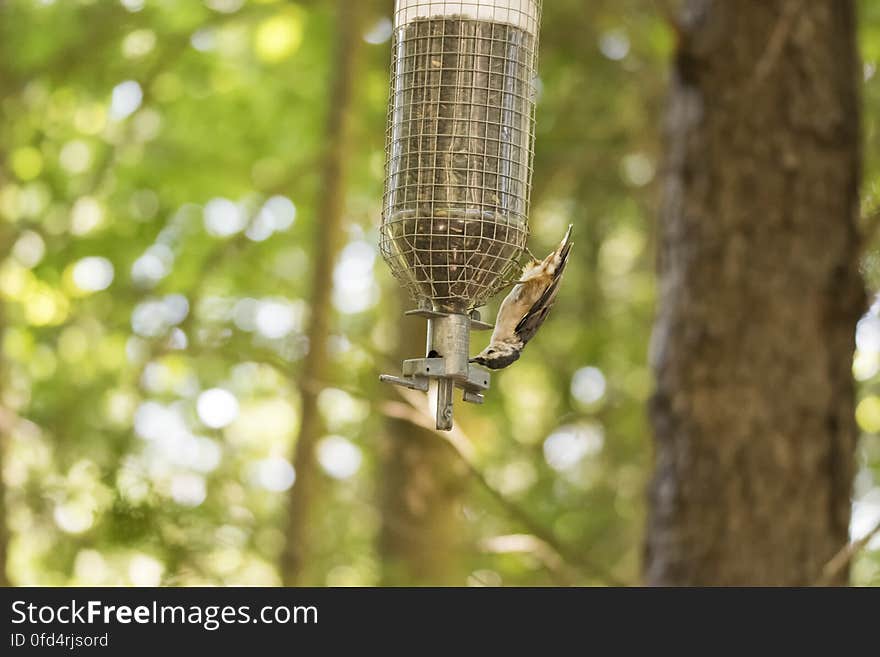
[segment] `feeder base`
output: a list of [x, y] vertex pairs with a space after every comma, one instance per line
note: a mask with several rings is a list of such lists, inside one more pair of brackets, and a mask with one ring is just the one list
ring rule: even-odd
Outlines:
[[493, 327], [481, 321], [476, 311], [468, 315], [457, 313], [449, 313], [419, 308], [405, 314], [425, 317], [428, 321], [428, 335], [425, 358], [406, 359], [402, 365], [402, 376], [381, 374], [380, 380], [410, 389], [436, 394], [436, 429], [450, 431], [453, 426], [453, 393], [455, 388], [461, 389], [463, 402], [482, 404], [484, 400], [484, 392], [490, 387], [490, 375], [486, 370], [468, 363], [469, 345], [469, 334], [471, 330], [487, 330]]

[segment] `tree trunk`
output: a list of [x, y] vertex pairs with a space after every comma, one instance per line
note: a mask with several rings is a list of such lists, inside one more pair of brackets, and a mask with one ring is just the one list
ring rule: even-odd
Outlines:
[[329, 97], [324, 159], [316, 204], [315, 227], [316, 242], [314, 247], [310, 299], [309, 349], [299, 376], [301, 403], [301, 424], [294, 455], [296, 481], [289, 494], [287, 531], [281, 565], [282, 580], [288, 587], [304, 583], [304, 572], [310, 545], [310, 509], [314, 500], [318, 474], [314, 449], [323, 429], [316, 399], [328, 375], [327, 341], [330, 329], [333, 270], [342, 239], [342, 225], [345, 202], [345, 165], [357, 54], [361, 39], [362, 0], [338, 0], [335, 54], [332, 66], [333, 76]]
[[[15, 420], [12, 412], [6, 409], [0, 395], [0, 587], [7, 587], [12, 585], [7, 571], [8, 561], [8, 549], [10, 538], [10, 534], [7, 520], [8, 514], [5, 482], [3, 477], [5, 460], [11, 448], [11, 436]], [[1, 231], [0, 236], [0, 262], [5, 262], [15, 241], [15, 235], [13, 231]], [[0, 344], [2, 344], [5, 336], [6, 322], [6, 306], [0, 301]], [[0, 353], [0, 387], [5, 380], [6, 372], [6, 360]], [[2, 169], [0, 170], [0, 186], [6, 182]], [[6, 94], [0, 94], [0, 98], [4, 98]]]
[[[0, 587], [12, 586], [7, 573], [8, 557], [9, 531], [7, 521], [6, 492], [5, 483], [3, 477], [5, 457], [9, 448], [9, 437], [11, 433], [13, 421], [10, 413], [0, 404]], [[0, 342], [3, 338], [3, 307], [0, 305]], [[5, 364], [0, 357], [0, 381], [2, 377]]]
[[661, 218], [659, 311], [651, 351], [658, 384], [650, 409], [656, 444], [656, 470], [651, 492], [644, 579], [651, 585], [808, 585], [818, 580], [823, 566], [847, 540], [857, 427], [853, 417], [854, 389], [851, 373], [855, 325], [864, 308], [864, 292], [858, 269], [860, 239], [857, 226], [860, 149], [859, 63], [856, 45], [856, 20], [853, 0], [752, 0], [740, 2], [689, 0], [685, 3], [667, 118], [667, 152]]
[[[388, 586], [431, 586], [464, 585], [466, 578], [462, 556], [465, 530], [462, 505], [468, 474], [452, 449], [442, 438], [407, 421], [388, 418], [381, 451], [381, 518], [380, 549], [382, 560], [382, 584]], [[415, 358], [425, 354], [425, 321], [408, 320], [401, 324], [398, 359]], [[387, 393], [392, 400], [400, 401], [395, 391], [389, 388]]]

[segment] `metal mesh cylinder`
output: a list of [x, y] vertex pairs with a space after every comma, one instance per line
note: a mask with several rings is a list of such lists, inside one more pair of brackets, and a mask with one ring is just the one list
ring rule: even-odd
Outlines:
[[516, 275], [528, 234], [527, 218], [532, 172], [537, 45], [541, 0], [396, 0], [393, 41], [392, 86], [386, 142], [386, 174], [380, 247], [393, 272], [416, 300], [429, 302], [435, 310], [462, 312], [485, 303]]

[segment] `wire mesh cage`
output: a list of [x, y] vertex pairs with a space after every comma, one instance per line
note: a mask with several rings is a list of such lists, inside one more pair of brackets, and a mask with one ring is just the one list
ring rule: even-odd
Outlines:
[[517, 275], [528, 234], [527, 218], [532, 174], [537, 45], [542, 0], [396, 0], [391, 78], [392, 87], [386, 139], [386, 173], [380, 248], [393, 273], [419, 303], [436, 311], [462, 313], [486, 303]]

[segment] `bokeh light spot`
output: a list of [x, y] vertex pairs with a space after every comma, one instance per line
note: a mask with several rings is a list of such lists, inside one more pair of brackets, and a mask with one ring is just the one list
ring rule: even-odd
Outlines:
[[121, 46], [122, 52], [125, 57], [131, 59], [140, 58], [150, 53], [156, 45], [156, 35], [151, 29], [139, 29], [131, 32], [124, 37]]
[[77, 288], [84, 292], [95, 292], [106, 289], [112, 283], [114, 276], [114, 268], [112, 264], [106, 257], [90, 256], [77, 261], [72, 270], [72, 279]]
[[184, 506], [193, 507], [199, 506], [206, 499], [207, 493], [205, 478], [200, 475], [189, 473], [181, 473], [173, 476], [170, 483], [170, 493], [172, 498], [176, 502]]
[[27, 268], [32, 268], [41, 262], [45, 254], [45, 242], [39, 234], [33, 231], [24, 231], [16, 241], [13, 247], [12, 253], [16, 260], [23, 266]]
[[143, 92], [139, 83], [132, 80], [127, 80], [115, 86], [112, 92], [109, 115], [116, 120], [122, 120], [134, 113], [141, 105], [143, 98]]
[[89, 196], [82, 196], [74, 204], [71, 211], [71, 221], [70, 228], [72, 233], [78, 236], [85, 235], [93, 231], [102, 225], [105, 215], [103, 206], [96, 198]]
[[78, 174], [87, 171], [91, 165], [92, 161], [92, 155], [91, 150], [87, 143], [81, 140], [72, 140], [64, 145], [59, 156], [59, 160], [63, 168], [72, 174]]
[[341, 436], [332, 435], [322, 439], [317, 446], [317, 457], [320, 464], [327, 474], [336, 479], [346, 479], [354, 475], [361, 466], [362, 458], [361, 450], [350, 441]]
[[213, 198], [204, 207], [204, 222], [206, 230], [211, 234], [220, 237], [228, 237], [241, 231], [245, 226], [246, 218], [240, 207], [231, 200], [223, 198]]
[[543, 448], [545, 459], [550, 467], [558, 471], [566, 471], [578, 464], [584, 457], [600, 452], [604, 443], [604, 433], [600, 425], [596, 423], [580, 423], [582, 424], [563, 426], [553, 432], [544, 442]]
[[387, 42], [392, 36], [393, 25], [391, 20], [387, 17], [381, 17], [374, 22], [365, 32], [363, 36], [364, 41], [370, 44], [377, 45]]
[[299, 8], [294, 6], [285, 11], [263, 21], [256, 30], [254, 48], [258, 57], [265, 62], [272, 63], [282, 60], [296, 52], [302, 42], [304, 27], [304, 17], [302, 12]]
[[206, 6], [219, 13], [231, 14], [237, 12], [244, 4], [244, 0], [204, 0]]
[[144, 554], [136, 554], [129, 561], [128, 573], [131, 581], [134, 586], [145, 587], [154, 587], [160, 584], [164, 568], [163, 564], [155, 558]]
[[648, 184], [653, 180], [655, 173], [655, 167], [653, 162], [650, 157], [643, 153], [633, 153], [624, 157], [622, 161], [622, 169], [625, 180], [630, 184], [636, 187], [641, 187]]
[[65, 532], [71, 534], [80, 534], [91, 528], [94, 522], [94, 511], [90, 505], [79, 502], [67, 502], [56, 506], [54, 510], [53, 517], [57, 526]]
[[257, 462], [254, 467], [252, 477], [255, 484], [267, 490], [275, 492], [281, 492], [290, 488], [294, 484], [296, 477], [296, 473], [292, 465], [285, 459], [278, 457], [271, 457]]
[[163, 244], [154, 244], [141, 256], [133, 263], [131, 272], [132, 278], [137, 285], [148, 287], [154, 285], [164, 278], [170, 271], [174, 260], [174, 256], [170, 248]]
[[579, 403], [585, 406], [590, 406], [596, 404], [604, 397], [606, 389], [606, 381], [602, 371], [595, 367], [585, 367], [576, 371], [572, 377], [571, 388], [571, 394]]
[[624, 59], [630, 51], [630, 41], [627, 35], [623, 31], [617, 30], [612, 30], [602, 34], [599, 39], [599, 49], [606, 58], [616, 61]]
[[31, 180], [39, 176], [43, 168], [43, 158], [38, 149], [28, 146], [15, 149], [11, 155], [11, 167], [16, 176], [23, 181]]
[[876, 433], [880, 432], [880, 397], [872, 395], [861, 400], [856, 407], [856, 420], [860, 427], [865, 431], [871, 433]]
[[200, 419], [206, 426], [217, 429], [222, 428], [232, 423], [239, 414], [239, 404], [237, 399], [230, 391], [220, 388], [213, 388], [203, 391], [199, 396], [197, 402], [197, 412]]
[[351, 314], [360, 313], [374, 306], [378, 299], [378, 293], [373, 275], [376, 256], [375, 249], [369, 244], [363, 241], [355, 241], [347, 245], [343, 250], [334, 271], [333, 303], [340, 312]]
[[[282, 300], [270, 300], [262, 300], [256, 304], [253, 325], [259, 333], [268, 338], [273, 339], [283, 338], [294, 330], [302, 328], [303, 309], [300, 304], [295, 304]], [[242, 326], [247, 325], [243, 321]]]

